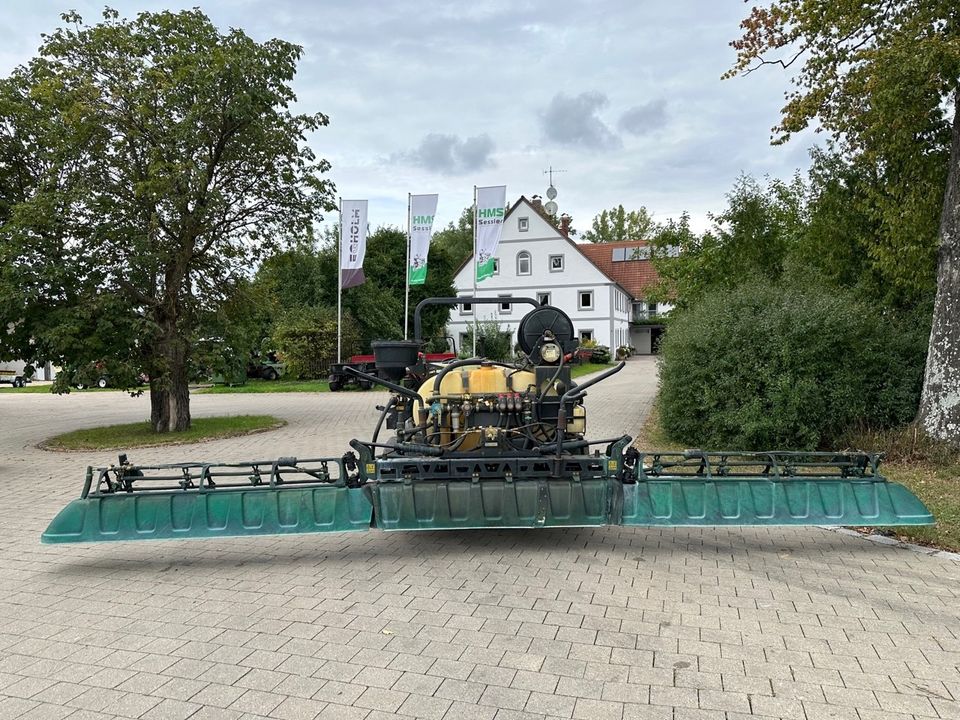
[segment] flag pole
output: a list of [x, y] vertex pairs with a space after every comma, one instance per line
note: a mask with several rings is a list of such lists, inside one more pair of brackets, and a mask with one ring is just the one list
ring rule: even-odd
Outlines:
[[408, 339], [409, 313], [410, 273], [411, 231], [411, 193], [408, 192], [407, 225], [406, 248], [405, 287], [404, 333], [404, 340]]
[[[473, 284], [473, 294], [475, 298], [477, 294], [477, 274], [478, 270], [477, 255], [477, 186], [474, 184], [473, 221], [473, 257], [474, 261]], [[477, 336], [477, 315], [478, 309], [475, 303], [472, 305], [473, 315], [473, 341], [472, 356], [476, 358]]]
[[343, 235], [342, 212], [342, 197], [338, 197], [339, 221], [339, 231], [337, 241], [338, 279], [337, 325], [337, 363], [341, 363], [342, 329], [341, 330], [342, 320], [342, 239]]

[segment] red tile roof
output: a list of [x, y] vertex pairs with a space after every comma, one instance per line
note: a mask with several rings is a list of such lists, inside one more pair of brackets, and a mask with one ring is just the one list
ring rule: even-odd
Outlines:
[[638, 260], [612, 261], [613, 249], [645, 247], [648, 243], [641, 241], [629, 241], [627, 242], [597, 243], [578, 243], [577, 247], [593, 264], [627, 291], [635, 299], [644, 299], [649, 291], [658, 284], [659, 278], [651, 260]]

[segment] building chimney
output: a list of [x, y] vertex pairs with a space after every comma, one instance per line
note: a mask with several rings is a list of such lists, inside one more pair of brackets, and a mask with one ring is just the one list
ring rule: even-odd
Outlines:
[[541, 213], [543, 209], [542, 206], [542, 200], [541, 196], [537, 195], [533, 195], [531, 199], [531, 204], [535, 210]]
[[570, 229], [572, 221], [572, 217], [565, 213], [560, 216], [560, 230], [565, 236], [569, 236]]

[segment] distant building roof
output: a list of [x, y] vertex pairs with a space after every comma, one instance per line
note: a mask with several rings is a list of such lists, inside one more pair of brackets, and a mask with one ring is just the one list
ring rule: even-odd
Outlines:
[[581, 243], [576, 246], [593, 264], [622, 287], [635, 299], [642, 299], [659, 283], [659, 276], [650, 259], [650, 247], [646, 241], [627, 241], [625, 242], [593, 243]]

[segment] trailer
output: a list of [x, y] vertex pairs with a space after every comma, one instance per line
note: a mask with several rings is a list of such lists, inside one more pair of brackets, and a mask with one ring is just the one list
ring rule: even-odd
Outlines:
[[[377, 341], [372, 344], [375, 353], [352, 355], [346, 363], [333, 363], [330, 367], [328, 379], [330, 390], [336, 392], [351, 384], [365, 390], [373, 387], [373, 381], [357, 375], [352, 371], [358, 371], [367, 375], [379, 377], [375, 352], [381, 341]], [[450, 345], [450, 351], [438, 353], [418, 353], [417, 365], [422, 365], [425, 371], [429, 366], [450, 361], [457, 358], [455, 342], [448, 335], [447, 339]]]
[[13, 370], [5, 369], [0, 369], [0, 384], [10, 384], [15, 388], [24, 388], [27, 383], [31, 382], [30, 378]]

